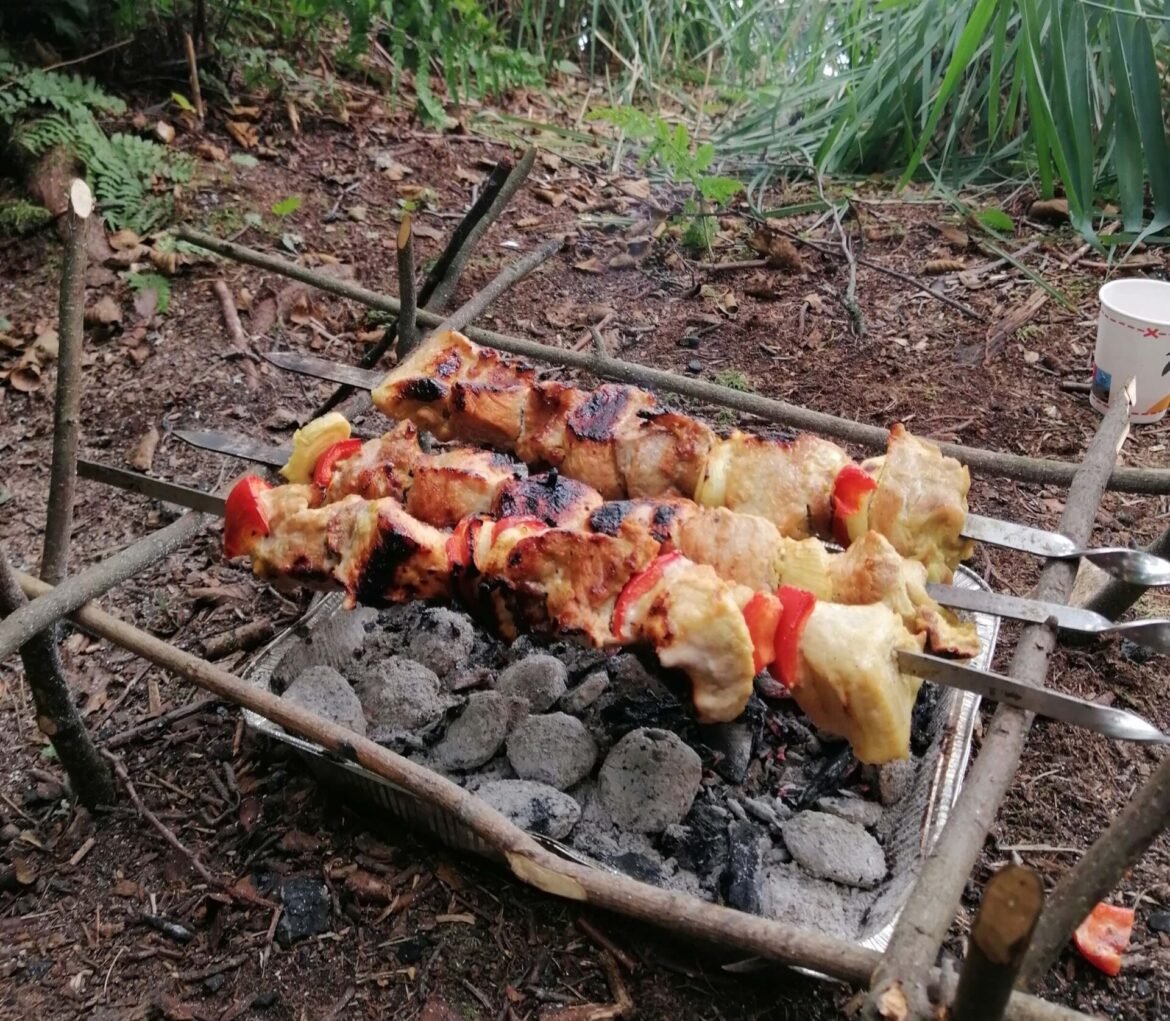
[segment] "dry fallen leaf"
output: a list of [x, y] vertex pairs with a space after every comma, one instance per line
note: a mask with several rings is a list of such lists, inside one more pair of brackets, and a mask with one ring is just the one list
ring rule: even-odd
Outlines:
[[608, 268], [616, 270], [622, 270], [636, 267], [637, 261], [634, 257], [628, 253], [624, 252], [614, 255], [608, 262]]
[[463, 167], [456, 167], [454, 174], [457, 179], [473, 185], [478, 185], [482, 179], [482, 175], [476, 173]]
[[228, 157], [227, 151], [221, 147], [209, 141], [203, 141], [196, 146], [195, 150], [196, 154], [206, 159], [217, 162], [225, 161]]
[[107, 240], [110, 247], [116, 251], [128, 250], [137, 248], [141, 243], [141, 239], [137, 233], [128, 228], [124, 228], [108, 236]]
[[775, 286], [771, 274], [761, 272], [756, 274], [749, 280], [744, 289], [746, 294], [758, 300], [775, 300], [780, 296]]
[[258, 143], [258, 133], [254, 126], [245, 122], [228, 120], [225, 125], [228, 132], [238, 145], [246, 149], [254, 148]]
[[348, 207], [345, 211], [348, 218], [352, 221], [361, 223], [367, 221], [368, 210], [366, 205], [359, 203]]
[[34, 357], [42, 364], [55, 360], [59, 352], [59, 339], [57, 330], [49, 327], [38, 335], [31, 346]]
[[183, 255], [176, 250], [162, 250], [156, 246], [149, 249], [148, 256], [152, 265], [166, 275], [174, 275], [183, 261]]
[[553, 153], [546, 151], [542, 151], [540, 155], [541, 162], [544, 167], [554, 172], [560, 169], [561, 163], [561, 157]]
[[87, 325], [93, 326], [114, 324], [122, 322], [122, 311], [120, 307], [111, 296], [107, 295], [99, 299], [96, 303], [85, 310], [84, 320]]
[[940, 258], [926, 261], [922, 266], [921, 271], [927, 275], [941, 275], [960, 272], [965, 269], [965, 263], [959, 259]]
[[7, 377], [10, 386], [17, 391], [26, 393], [34, 391], [40, 386], [41, 378], [41, 368], [34, 363], [25, 365], [21, 365], [11, 370]]
[[588, 273], [599, 275], [604, 274], [606, 267], [600, 260], [595, 257], [590, 258], [574, 264], [572, 268]]
[[1069, 206], [1067, 198], [1054, 198], [1034, 201], [1029, 209], [1029, 217], [1033, 219], [1044, 220], [1051, 222], [1063, 222], [1069, 220]]
[[646, 200], [650, 198], [651, 190], [650, 183], [647, 178], [641, 178], [639, 179], [621, 179], [616, 182], [618, 189], [625, 195], [630, 198]]
[[541, 201], [555, 208], [559, 208], [566, 200], [566, 196], [564, 192], [557, 190], [546, 188], [537, 188], [533, 190], [533, 195]]
[[754, 230], [749, 239], [749, 246], [755, 251], [764, 256], [769, 266], [799, 273], [803, 267], [799, 254], [791, 240], [765, 224]]
[[151, 426], [139, 439], [130, 454], [128, 460], [131, 467], [142, 472], [149, 472], [151, 468], [160, 438], [160, 434], [156, 426]]
[[959, 251], [965, 250], [969, 244], [969, 236], [965, 231], [955, 226], [947, 224], [943, 224], [938, 229], [943, 241], [952, 248]]
[[174, 127], [165, 121], [160, 120], [155, 124], [154, 132], [157, 138], [163, 143], [167, 145], [172, 144], [175, 138], [175, 131]]

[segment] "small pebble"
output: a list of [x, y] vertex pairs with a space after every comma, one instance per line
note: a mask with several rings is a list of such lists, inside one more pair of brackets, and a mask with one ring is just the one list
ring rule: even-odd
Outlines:
[[696, 359], [692, 359], [687, 363], [686, 370], [689, 373], [694, 374], [698, 374], [702, 372], [703, 368], [702, 362]]
[[426, 610], [421, 617], [420, 629], [411, 636], [408, 650], [410, 657], [432, 670], [451, 687], [457, 675], [469, 669], [476, 637], [473, 623], [464, 615], [442, 607], [433, 607]]
[[452, 703], [441, 694], [441, 684], [435, 672], [415, 661], [405, 657], [391, 656], [375, 665], [371, 672], [360, 679], [354, 686], [371, 725], [371, 735], [376, 740], [383, 740], [392, 735], [415, 732], [437, 722]]
[[886, 874], [887, 868], [883, 850], [874, 838], [861, 826], [822, 812], [805, 811], [784, 823], [782, 828], [784, 843], [796, 862], [815, 876], [851, 886], [863, 888], [873, 888]]
[[896, 804], [907, 794], [913, 783], [916, 773], [916, 762], [912, 759], [902, 759], [885, 763], [878, 767], [878, 787], [879, 799], [883, 805], [888, 806]]
[[702, 777], [701, 761], [697, 753], [672, 732], [653, 728], [640, 728], [629, 733], [614, 745], [601, 768], [599, 775], [599, 795], [605, 807], [619, 826], [639, 832], [658, 833], [673, 824], [681, 822], [691, 807], [700, 788]]
[[301, 672], [284, 692], [283, 697], [325, 718], [362, 736], [366, 734], [366, 720], [360, 699], [349, 683], [338, 671], [326, 666], [315, 666]]
[[700, 337], [693, 335], [686, 335], [681, 338], [679, 342], [679, 346], [685, 349], [693, 350], [698, 349], [700, 342]]
[[749, 815], [770, 826], [779, 825], [780, 821], [772, 807], [762, 799], [750, 798], [743, 798], [743, 806]]
[[527, 699], [532, 713], [543, 713], [552, 707], [566, 692], [567, 670], [561, 659], [545, 654], [536, 654], [527, 656], [508, 667], [499, 676], [495, 689], [504, 694], [518, 696]]
[[502, 746], [510, 728], [527, 713], [527, 703], [522, 699], [505, 695], [497, 691], [485, 691], [471, 694], [463, 711], [449, 726], [445, 735], [434, 747], [433, 752], [436, 761], [445, 768], [456, 770], [474, 769], [488, 762]]
[[1170, 934], [1170, 911], [1157, 911], [1148, 915], [1146, 923], [1149, 929], [1155, 932], [1166, 933]]
[[609, 678], [605, 670], [601, 669], [591, 673], [575, 687], [565, 693], [559, 701], [559, 707], [563, 712], [575, 715], [582, 713], [598, 699], [609, 688]]
[[815, 807], [819, 810], [868, 828], [876, 826], [884, 814], [882, 806], [878, 803], [857, 798], [841, 797], [827, 797], [817, 800]]
[[575, 717], [562, 713], [531, 716], [518, 725], [507, 740], [507, 753], [509, 761], [520, 778], [544, 783], [563, 791], [576, 784], [590, 773], [596, 761], [598, 751], [596, 743], [583, 723]]
[[571, 796], [544, 784], [526, 780], [498, 780], [480, 784], [474, 793], [523, 829], [559, 840], [568, 835], [581, 816], [581, 807]]

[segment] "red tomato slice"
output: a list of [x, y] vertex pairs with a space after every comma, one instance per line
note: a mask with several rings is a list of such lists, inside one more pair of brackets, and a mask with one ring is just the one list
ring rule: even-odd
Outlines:
[[269, 522], [260, 498], [261, 494], [273, 487], [259, 476], [245, 476], [233, 487], [225, 502], [224, 533], [224, 549], [228, 558], [239, 556], [247, 552], [250, 544], [258, 536], [269, 534]]
[[756, 592], [744, 607], [742, 612], [753, 642], [753, 663], [756, 674], [775, 658], [775, 648], [776, 632], [782, 613], [782, 604], [776, 595], [766, 592]]
[[446, 555], [451, 568], [467, 568], [472, 562], [472, 552], [471, 548], [472, 534], [471, 526], [473, 519], [469, 517], [463, 517], [456, 525], [446, 542]]
[[615, 637], [622, 638], [625, 631], [626, 618], [635, 604], [659, 583], [667, 566], [683, 558], [677, 551], [659, 556], [644, 570], [630, 578], [616, 600], [611, 625], [611, 629]]
[[789, 690], [793, 690], [798, 682], [801, 636], [806, 622], [816, 605], [816, 597], [808, 591], [791, 586], [781, 586], [776, 593], [783, 610], [775, 634], [774, 659], [769, 669]]
[[850, 534], [849, 518], [864, 510], [865, 497], [876, 489], [877, 482], [859, 466], [851, 463], [840, 470], [835, 479], [831, 496], [832, 516], [832, 527], [834, 539], [843, 546], [848, 546], [856, 536]]
[[357, 438], [352, 438], [334, 443], [325, 449], [318, 459], [314, 469], [313, 481], [318, 487], [326, 488], [330, 483], [335, 466], [341, 461], [345, 460], [357, 453], [363, 445], [363, 441]]
[[1074, 942], [1078, 950], [1090, 963], [1109, 976], [1116, 976], [1121, 972], [1122, 955], [1129, 943], [1135, 918], [1135, 910], [1101, 902], [1096, 905], [1090, 914], [1074, 932]]

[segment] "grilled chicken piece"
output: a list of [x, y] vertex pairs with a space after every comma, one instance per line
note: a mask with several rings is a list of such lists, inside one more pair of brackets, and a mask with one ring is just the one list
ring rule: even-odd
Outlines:
[[325, 502], [334, 502], [347, 495], [359, 495], [368, 499], [387, 497], [403, 500], [410, 486], [413, 471], [423, 453], [418, 443], [418, 431], [411, 422], [401, 422], [383, 436], [366, 442], [356, 454], [338, 463], [335, 467], [324, 497]]
[[692, 698], [699, 721], [729, 721], [739, 716], [752, 692], [753, 666], [751, 638], [736, 594], [710, 566], [694, 564], [677, 554], [660, 559], [666, 562], [651, 584], [641, 591], [622, 597], [628, 602], [618, 610], [614, 623], [616, 633], [627, 641], [649, 641], [654, 647], [663, 666], [682, 668], [693, 682]]
[[907, 631], [897, 614], [885, 605], [846, 606], [818, 601], [807, 619], [800, 639], [797, 681], [791, 689], [794, 700], [817, 726], [848, 739], [860, 762], [878, 764], [908, 757], [911, 714], [922, 680], [899, 672], [896, 650], [921, 651], [923, 638]]
[[655, 412], [643, 412], [638, 429], [623, 433], [617, 440], [617, 466], [625, 485], [626, 494], [631, 498], [654, 497], [684, 497], [691, 500], [697, 490], [709, 455], [718, 438], [714, 431], [700, 421], [674, 412], [662, 410]]
[[774, 523], [782, 535], [793, 538], [830, 534], [832, 519], [831, 495], [837, 474], [851, 459], [836, 444], [805, 433], [789, 440], [764, 439], [737, 431], [727, 439], [716, 444], [709, 455], [702, 480], [695, 494], [696, 501], [705, 505], [759, 515]]
[[973, 543], [960, 535], [966, 519], [970, 478], [968, 468], [953, 458], [944, 456], [935, 445], [913, 436], [900, 423], [891, 429], [886, 455], [863, 463], [862, 467], [876, 478], [877, 484], [868, 504], [868, 527], [886, 536], [900, 553], [926, 565], [929, 582], [950, 581], [955, 567], [972, 553]]
[[521, 517], [534, 517], [551, 527], [583, 528], [593, 512], [604, 504], [598, 491], [554, 471], [524, 478], [511, 479], [498, 487], [490, 511], [496, 518]]
[[490, 451], [467, 448], [459, 448], [425, 456], [415, 468], [405, 504], [406, 510], [412, 515], [437, 527], [452, 527], [461, 519], [469, 515], [489, 511], [502, 487], [515, 483], [526, 475], [526, 468], [504, 455]]
[[450, 572], [445, 550], [446, 534], [409, 516], [395, 499], [366, 500], [355, 495], [321, 507], [312, 507], [310, 486], [281, 486], [260, 494], [260, 502], [268, 521], [269, 533], [255, 539], [250, 551], [254, 573], [265, 578], [290, 578], [313, 587], [344, 589], [350, 608], [358, 603], [378, 605], [412, 599], [429, 599], [449, 594]]

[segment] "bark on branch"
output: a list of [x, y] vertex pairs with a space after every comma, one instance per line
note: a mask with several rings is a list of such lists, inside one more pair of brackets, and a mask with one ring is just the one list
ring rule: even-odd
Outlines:
[[[514, 354], [657, 390], [681, 394], [714, 405], [727, 407], [776, 423], [815, 432], [869, 449], [884, 450], [888, 437], [888, 430], [711, 383], [585, 351], [564, 350], [492, 331], [468, 327], [464, 332], [474, 341]], [[177, 235], [184, 240], [224, 256], [274, 272], [383, 311], [399, 313], [398, 300], [345, 281], [337, 281], [274, 256], [186, 228], [178, 228]], [[946, 454], [956, 457], [976, 473], [1034, 483], [1069, 485], [1080, 466], [1074, 463], [1027, 457], [945, 442], [939, 446]], [[1108, 488], [1125, 493], [1170, 494], [1170, 469], [1119, 468], [1110, 473]], [[436, 327], [443, 317], [420, 309], [417, 321]]]
[[[1013, 780], [1032, 721], [1032, 715], [1002, 704], [993, 716], [982, 745], [945, 828], [925, 861], [893, 932], [885, 955], [874, 975], [865, 1015], [871, 1021], [887, 1018], [888, 997], [897, 993], [904, 998], [910, 1020], [934, 1017], [926, 979], [953, 919], [965, 884], [1002, 801]], [[1059, 530], [1079, 545], [1087, 543], [1110, 470], [1128, 430], [1128, 403], [1124, 387], [1117, 387], [1109, 410], [1102, 421], [1069, 491]], [[1009, 672], [1011, 677], [1038, 686], [1045, 685], [1049, 655], [1056, 644], [1056, 631], [1042, 624], [1025, 628], [1016, 647]], [[1076, 576], [1077, 562], [1048, 561], [1031, 596], [1040, 600], [1066, 602]]]
[[403, 358], [413, 350], [419, 339], [416, 333], [416, 308], [415, 269], [412, 222], [409, 213], [404, 216], [396, 241], [397, 265], [401, 309], [398, 321], [398, 343], [396, 348], [399, 359]]
[[[855, 984], [864, 982], [881, 956], [877, 951], [810, 929], [738, 911], [565, 860], [547, 850], [495, 810], [453, 782], [362, 737], [95, 608], [86, 606], [73, 615], [78, 625], [186, 679], [221, 698], [241, 705], [338, 756], [356, 764], [446, 812], [497, 852], [518, 879], [545, 892], [660, 925], [667, 924], [678, 934], [735, 948], [772, 960], [804, 966]], [[1024, 994], [1014, 993], [1006, 1015], [1011, 1021], [1092, 1021], [1086, 1015]], [[28, 594], [40, 596], [51, 589], [33, 577], [20, 576]]]
[[70, 577], [43, 599], [38, 598], [6, 617], [0, 624], [0, 663], [33, 637], [85, 603], [95, 598], [181, 547], [195, 535], [209, 518], [204, 514], [188, 513], [163, 529], [150, 534], [104, 560]]
[[[49, 738], [79, 800], [89, 808], [115, 803], [116, 795], [111, 775], [93, 743], [75, 704], [60, 661], [54, 634], [51, 629], [37, 634], [20, 649], [26, 679], [36, 708], [38, 729]], [[8, 620], [28, 604], [21, 586], [4, 553], [0, 549], [0, 613]]]
[[81, 179], [74, 179], [71, 185], [68, 211], [65, 217], [65, 249], [59, 300], [58, 360], [54, 412], [54, 435], [45, 536], [40, 574], [46, 580], [55, 585], [66, 574], [75, 496], [77, 451], [79, 438], [82, 379], [81, 361], [84, 338], [85, 275], [87, 262], [86, 237], [93, 201], [89, 188]]

